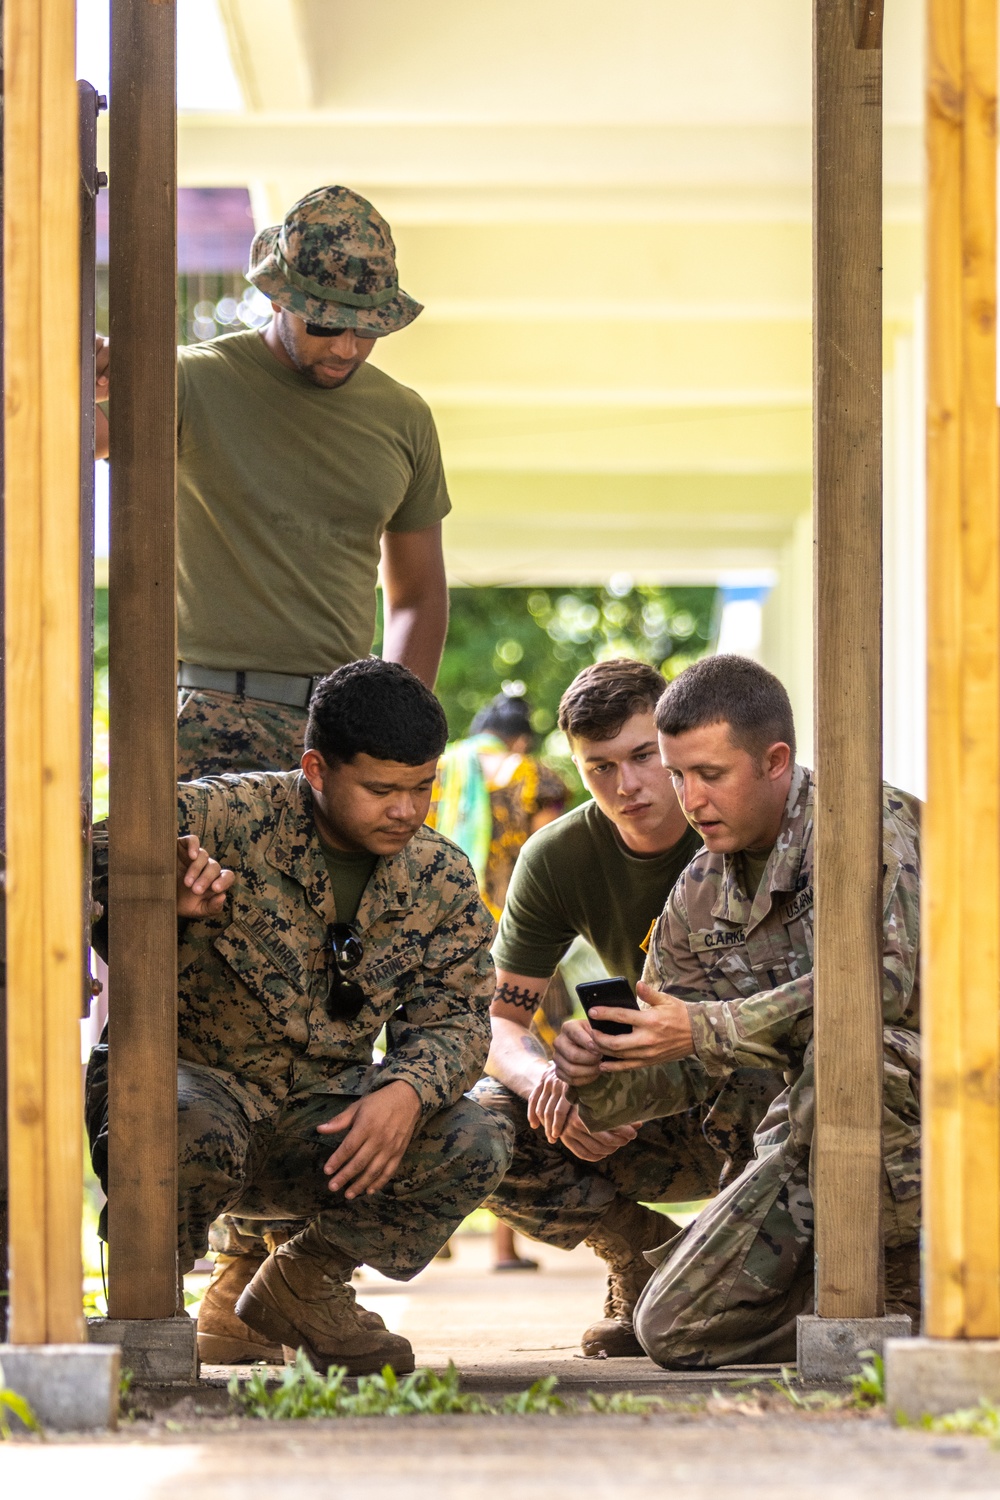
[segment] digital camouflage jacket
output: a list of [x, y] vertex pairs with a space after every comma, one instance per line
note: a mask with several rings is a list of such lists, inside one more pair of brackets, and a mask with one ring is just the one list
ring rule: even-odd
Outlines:
[[[813, 1033], [813, 779], [809, 771], [796, 766], [780, 833], [752, 903], [742, 883], [742, 862], [738, 857], [699, 850], [678, 880], [652, 933], [644, 980], [689, 1002], [695, 1055], [690, 1061], [614, 1075], [579, 1091], [586, 1123], [603, 1126], [676, 1110], [686, 1093], [702, 1093], [701, 1070], [720, 1076], [739, 1066], [783, 1070], [791, 1086], [775, 1103], [758, 1133], [758, 1145], [782, 1142], [805, 1149], [811, 1143], [814, 1108]], [[884, 1159], [892, 1190], [898, 1200], [919, 1192], [919, 802], [905, 793], [883, 786], [883, 931]], [[656, 1099], [670, 1108], [655, 1110]]]
[[[357, 913], [364, 958], [347, 976], [360, 984], [368, 1000], [355, 1021], [331, 1020], [324, 1006], [332, 981], [325, 941], [337, 913], [313, 817], [311, 789], [300, 772], [229, 775], [179, 785], [178, 832], [196, 835], [207, 850], [237, 875], [225, 909], [218, 919], [185, 922], [179, 936], [178, 975], [179, 1055], [217, 1071], [253, 1120], [265, 1119], [289, 1095], [333, 1093], [356, 1096], [400, 1078], [415, 1087], [425, 1115], [455, 1104], [480, 1076], [488, 1052], [494, 972], [489, 950], [495, 925], [480, 899], [473, 869], [459, 848], [424, 826], [397, 856], [379, 860]], [[387, 1033], [384, 1063], [374, 1067], [371, 1050], [384, 1025]]]

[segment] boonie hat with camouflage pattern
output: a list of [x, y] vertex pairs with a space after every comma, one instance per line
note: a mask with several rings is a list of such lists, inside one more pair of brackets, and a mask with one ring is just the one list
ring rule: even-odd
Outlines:
[[395, 248], [388, 225], [370, 202], [344, 186], [326, 186], [307, 194], [291, 208], [282, 225], [262, 229], [253, 240], [247, 279], [276, 304], [311, 323], [330, 328], [351, 328], [367, 337], [379, 337], [398, 331], [412, 322], [424, 308], [399, 288], [395, 259]]

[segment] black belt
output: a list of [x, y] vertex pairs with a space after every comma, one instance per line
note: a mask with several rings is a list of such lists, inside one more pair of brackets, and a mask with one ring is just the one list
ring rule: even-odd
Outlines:
[[308, 707], [315, 688], [324, 679], [324, 675], [304, 676], [258, 671], [236, 671], [213, 669], [183, 662], [178, 665], [178, 687], [219, 692], [304, 709]]

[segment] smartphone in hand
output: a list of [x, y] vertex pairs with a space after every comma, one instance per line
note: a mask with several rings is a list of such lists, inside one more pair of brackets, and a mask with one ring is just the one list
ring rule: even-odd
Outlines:
[[[620, 976], [578, 984], [575, 989], [589, 1021], [592, 1008], [599, 1006], [622, 1008], [638, 1011], [639, 1005], [626, 978]], [[609, 1035], [631, 1034], [633, 1027], [623, 1023], [603, 1019], [590, 1021], [594, 1030]]]

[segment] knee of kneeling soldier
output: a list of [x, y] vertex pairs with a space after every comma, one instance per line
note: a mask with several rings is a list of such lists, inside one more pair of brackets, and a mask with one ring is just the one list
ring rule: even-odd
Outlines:
[[458, 1175], [474, 1178], [483, 1198], [498, 1184], [509, 1167], [513, 1156], [514, 1132], [511, 1123], [502, 1116], [483, 1108], [473, 1100], [464, 1099], [459, 1106], [458, 1137], [455, 1153], [455, 1167]]
[[656, 1272], [640, 1295], [633, 1312], [633, 1328], [638, 1341], [649, 1358], [664, 1367], [670, 1367], [678, 1356], [682, 1339], [686, 1343], [682, 1312], [677, 1298], [657, 1296], [658, 1277]]

